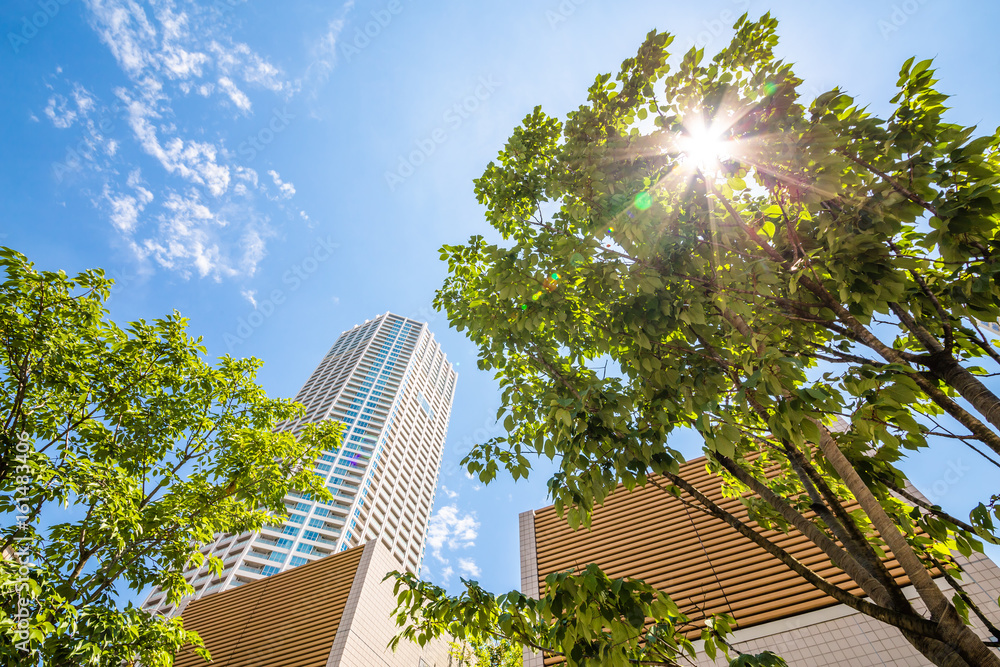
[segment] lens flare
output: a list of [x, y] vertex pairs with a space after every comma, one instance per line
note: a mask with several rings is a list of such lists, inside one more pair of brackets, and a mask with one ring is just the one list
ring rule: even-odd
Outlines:
[[729, 142], [722, 137], [723, 132], [704, 125], [692, 125], [686, 135], [678, 138], [678, 146], [685, 157], [696, 168], [704, 174], [711, 175], [718, 171], [721, 161], [729, 157], [728, 146]]
[[652, 204], [652, 199], [648, 192], [643, 192], [636, 194], [634, 203], [636, 208], [640, 210], [647, 210]]

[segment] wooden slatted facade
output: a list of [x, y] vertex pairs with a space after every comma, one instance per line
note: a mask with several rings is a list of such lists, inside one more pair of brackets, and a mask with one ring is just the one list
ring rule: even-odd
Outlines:
[[[595, 562], [610, 576], [639, 578], [668, 593], [692, 622], [691, 637], [697, 635], [707, 614], [729, 612], [743, 628], [837, 604], [779, 561], [720, 520], [690, 508], [652, 482], [629, 493], [621, 487], [594, 513], [591, 530], [573, 531], [551, 506], [534, 512], [534, 523], [539, 590], [544, 590], [544, 578], [551, 573], [580, 568]], [[859, 595], [861, 591], [815, 546], [796, 530], [786, 534], [771, 530], [764, 534], [822, 577]], [[723, 498], [719, 479], [706, 471], [704, 457], [683, 464], [679, 473], [697, 489], [731, 513], [754, 526], [739, 498]], [[890, 571], [900, 584], [909, 583], [895, 559], [890, 558], [885, 561]], [[545, 664], [556, 664], [560, 660], [546, 657]]]
[[[197, 631], [212, 655], [213, 664], [231, 667], [325, 667], [362, 557], [363, 545], [222, 593], [206, 596], [190, 603], [182, 615], [185, 628]], [[175, 667], [202, 667], [209, 664], [186, 648], [175, 659]]]

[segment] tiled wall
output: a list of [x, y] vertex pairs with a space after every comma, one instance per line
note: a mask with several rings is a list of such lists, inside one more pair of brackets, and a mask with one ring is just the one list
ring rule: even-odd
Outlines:
[[344, 614], [327, 663], [327, 667], [455, 667], [448, 655], [448, 642], [443, 640], [432, 641], [422, 649], [414, 643], [402, 642], [395, 653], [386, 647], [398, 630], [390, 616], [397, 603], [393, 591], [394, 580], [382, 581], [387, 572], [401, 569], [400, 565], [379, 541], [371, 541], [365, 545], [358, 572], [349, 596]]
[[[737, 631], [733, 645], [743, 653], [758, 653], [769, 650], [783, 657], [790, 667], [820, 667], [849, 665], [853, 667], [922, 667], [933, 665], [906, 641], [897, 629], [842, 606], [837, 606]], [[1000, 568], [985, 556], [975, 555], [972, 560], [959, 559], [967, 573], [963, 580], [964, 588], [989, 618], [1000, 621], [1000, 610], [995, 599], [1000, 592]], [[723, 666], [729, 663], [723, 659], [711, 660], [699, 653], [698, 667]], [[909, 586], [906, 595], [918, 610], [925, 609]], [[985, 638], [990, 635], [976, 618], [976, 633]], [[954, 591], [947, 587], [946, 593], [950, 598]]]
[[[536, 545], [534, 521], [534, 511], [528, 511], [519, 514], [520, 561], [521, 567], [521, 592], [530, 597], [538, 599], [539, 595], [539, 587], [536, 554]], [[543, 667], [543, 659], [541, 654], [533, 652], [526, 648], [523, 652], [523, 667]]]

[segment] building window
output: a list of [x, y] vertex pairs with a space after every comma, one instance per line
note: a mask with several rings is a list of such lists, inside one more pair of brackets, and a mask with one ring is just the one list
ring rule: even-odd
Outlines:
[[418, 400], [420, 405], [431, 420], [435, 419], [434, 418], [434, 413], [432, 408], [429, 402], [424, 396], [422, 392], [418, 392]]

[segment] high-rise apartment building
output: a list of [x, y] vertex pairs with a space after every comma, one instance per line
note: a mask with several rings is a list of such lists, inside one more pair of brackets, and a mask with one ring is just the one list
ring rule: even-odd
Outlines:
[[305, 423], [334, 418], [346, 424], [343, 446], [337, 451], [326, 451], [316, 463], [316, 472], [324, 476], [334, 499], [325, 504], [292, 492], [285, 500], [289, 516], [282, 524], [270, 526], [257, 533], [222, 534], [202, 552], [224, 559], [222, 578], [213, 576], [204, 568], [193, 568], [184, 574], [196, 592], [176, 607], [169, 605], [160, 589], [154, 589], [143, 606], [146, 610], [172, 616], [180, 612], [188, 601], [248, 583], [376, 539], [382, 542], [402, 569], [419, 572], [457, 376], [426, 324], [388, 312], [342, 333], [295, 398], [306, 407], [306, 414], [299, 420], [281, 427], [295, 431]]

